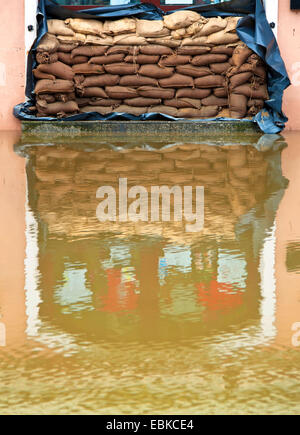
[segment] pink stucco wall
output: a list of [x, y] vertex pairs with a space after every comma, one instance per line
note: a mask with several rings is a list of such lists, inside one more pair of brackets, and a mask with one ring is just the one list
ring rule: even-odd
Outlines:
[[0, 3], [0, 15], [1, 19], [0, 34], [0, 99], [1, 103], [0, 108], [0, 130], [12, 130], [20, 128], [20, 122], [15, 119], [12, 113], [13, 107], [16, 104], [24, 101], [25, 73], [25, 57], [24, 26], [24, 0], [10, 0], [7, 2], [3, 0]]
[[290, 10], [290, 0], [279, 0], [279, 16], [278, 37], [278, 41], [281, 51], [282, 56], [285, 62], [292, 84], [285, 92], [283, 110], [289, 118], [289, 121], [286, 128], [289, 130], [300, 130], [300, 118], [299, 114], [300, 94], [300, 12]]

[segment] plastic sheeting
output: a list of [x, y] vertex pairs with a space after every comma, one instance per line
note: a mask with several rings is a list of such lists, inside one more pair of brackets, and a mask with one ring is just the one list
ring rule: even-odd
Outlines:
[[[207, 17], [236, 15], [244, 17], [239, 22], [237, 30], [240, 39], [244, 42], [268, 64], [268, 86], [270, 98], [265, 104], [265, 108], [254, 117], [253, 122], [256, 122], [264, 133], [273, 134], [278, 133], [283, 130], [287, 119], [282, 111], [282, 104], [283, 92], [291, 84], [274, 35], [266, 18], [262, 0], [232, 0], [223, 3], [188, 7], [187, 10], [194, 10]], [[140, 4], [88, 9], [76, 11], [70, 11], [58, 5], [52, 0], [40, 0], [37, 12], [38, 36], [28, 56], [28, 64], [26, 94], [28, 102], [17, 105], [14, 109], [14, 114], [19, 120], [36, 121], [55, 121], [59, 119], [52, 117], [35, 117], [29, 109], [34, 104], [35, 98], [33, 93], [35, 82], [32, 70], [36, 65], [35, 59], [36, 47], [43, 36], [47, 31], [47, 18], [54, 18], [64, 19], [68, 17], [93, 18], [98, 17], [104, 19], [110, 19], [134, 16], [138, 18], [153, 20], [162, 19], [164, 12], [152, 4]], [[180, 119], [161, 114], [153, 113], [137, 116], [121, 113], [113, 113], [105, 117], [95, 112], [91, 112], [63, 118], [62, 121], [105, 120], [143, 120], [164, 119], [176, 121]], [[225, 121], [230, 118], [216, 118], [208, 120]], [[207, 120], [198, 120], [194, 119], [189, 122], [204, 122]]]

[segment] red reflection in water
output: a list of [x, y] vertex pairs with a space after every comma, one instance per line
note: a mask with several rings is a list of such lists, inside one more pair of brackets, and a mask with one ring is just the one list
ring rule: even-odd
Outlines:
[[137, 307], [139, 295], [135, 293], [136, 285], [135, 281], [128, 282], [122, 283], [122, 271], [119, 269], [109, 269], [105, 272], [107, 273], [108, 291], [107, 295], [101, 296], [102, 304], [101, 312], [102, 311], [113, 313], [119, 313], [127, 311], [134, 311]]

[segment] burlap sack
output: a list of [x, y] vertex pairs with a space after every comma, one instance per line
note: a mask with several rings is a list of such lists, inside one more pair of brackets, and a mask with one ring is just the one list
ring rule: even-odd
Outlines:
[[184, 88], [186, 89], [181, 89], [177, 90], [176, 94], [176, 98], [191, 98], [200, 99], [208, 97], [211, 93], [211, 90], [209, 89], [194, 89]]
[[226, 32], [230, 32], [235, 33], [236, 31], [237, 26], [239, 22], [242, 17], [238, 17], [230, 16], [225, 18], [226, 22], [227, 20], [227, 26], [225, 30]]
[[257, 107], [261, 110], [264, 106], [265, 103], [264, 100], [260, 99], [249, 99], [248, 102], [248, 107], [256, 106]]
[[103, 89], [99, 87], [86, 87], [81, 90], [79, 90], [77, 91], [80, 96], [83, 97], [91, 97], [104, 98], [108, 98], [108, 96], [104, 90], [105, 89]]
[[208, 37], [204, 36], [200, 37], [196, 37], [198, 38], [192, 37], [194, 38], [188, 37], [190, 38], [184, 38], [181, 44], [181, 47], [192, 46], [204, 46], [208, 44]]
[[111, 99], [107, 98], [108, 99], [93, 97], [95, 98], [90, 98], [88, 104], [85, 105], [88, 105], [93, 106], [112, 107], [118, 107], [122, 102], [122, 100], [115, 99]]
[[58, 51], [66, 53], [70, 53], [71, 52], [77, 47], [78, 47], [78, 43], [68, 44], [59, 43]]
[[71, 54], [72, 58], [73, 58], [80, 55], [81, 56], [93, 57], [98, 56], [103, 56], [107, 51], [109, 47], [107, 46], [81, 46], [74, 49]]
[[208, 118], [217, 116], [219, 109], [218, 111], [218, 106], [204, 106], [206, 107], [201, 107], [201, 109], [195, 109], [191, 108], [179, 109], [178, 112], [178, 116], [181, 118]]
[[81, 44], [85, 44], [87, 39], [86, 40], [86, 35], [79, 33], [75, 33], [75, 35], [73, 36], [69, 36], [57, 35], [57, 40], [58, 38], [59, 43], [68, 44], [74, 43], [76, 42]]
[[46, 101], [40, 101], [38, 102], [37, 103], [37, 108], [39, 112], [44, 114], [47, 115], [56, 115], [60, 113], [66, 113], [64, 114], [70, 113], [79, 112], [79, 108], [76, 102], [74, 101], [70, 101], [65, 103], [61, 102], [57, 102], [48, 104]]
[[83, 98], [77, 97], [76, 96], [76, 100], [75, 100], [79, 107], [82, 107], [90, 105], [90, 98], [82, 97]]
[[122, 99], [122, 100], [126, 99], [135, 98], [139, 96], [139, 95], [136, 89], [127, 87], [117, 86], [107, 86], [106, 88], [105, 86], [105, 91], [110, 98], [117, 99]]
[[235, 94], [240, 94], [252, 99], [259, 99], [268, 100], [269, 98], [267, 87], [268, 86], [264, 85], [261, 86], [257, 89], [253, 89], [250, 84], [243, 84], [245, 85], [238, 86], [231, 91]]
[[237, 94], [232, 94], [229, 96], [229, 100], [230, 116], [233, 118], [240, 119], [245, 117], [247, 113], [248, 107], [247, 108], [248, 99], [245, 95]]
[[133, 46], [119, 45], [115, 45], [113, 46], [108, 48], [107, 53], [105, 54], [109, 55], [118, 54], [133, 55], [137, 55], [139, 52], [139, 47]]
[[147, 40], [144, 37], [138, 36], [134, 34], [130, 35], [131, 34], [123, 34], [125, 35], [120, 35], [116, 36], [113, 38], [114, 42], [114, 44], [121, 45], [129, 45], [134, 46], [145, 45], [147, 44]]
[[37, 99], [39, 100], [43, 100], [47, 102], [48, 103], [54, 103], [56, 100], [55, 95], [57, 94], [41, 94], [39, 95], [38, 95]]
[[76, 100], [76, 96], [75, 92], [70, 92], [72, 93], [58, 93], [54, 94], [55, 98], [56, 101], [60, 101], [65, 103], [66, 102], [70, 101], [74, 101]]
[[148, 45], [140, 47], [139, 52], [140, 54], [149, 55], [160, 55], [158, 56], [165, 55], [171, 55], [173, 54], [173, 50], [169, 47], [165, 47], [160, 45]]
[[48, 33], [55, 35], [72, 36], [76, 35], [75, 34], [75, 33], [72, 29], [67, 26], [63, 20], [53, 19], [49, 19], [48, 21], [47, 19]]
[[54, 53], [58, 50], [59, 46], [60, 45], [58, 40], [55, 36], [48, 33], [46, 33], [41, 40], [37, 48], [37, 52], [46, 52], [50, 54]]
[[218, 45], [211, 48], [211, 53], [214, 54], [223, 54], [227, 55], [231, 57], [234, 51], [234, 47], [229, 47], [225, 45], [222, 45], [218, 46]]
[[233, 89], [248, 82], [252, 76], [252, 73], [250, 72], [245, 72], [243, 73], [237, 74], [231, 77], [230, 79], [230, 83], [231, 89]]
[[136, 107], [130, 106], [123, 104], [124, 105], [120, 105], [115, 111], [119, 113], [128, 113], [132, 115], [139, 116], [145, 113], [147, 113], [148, 109], [148, 107]]
[[37, 71], [48, 74], [52, 75], [57, 78], [67, 80], [73, 80], [75, 74], [71, 67], [59, 61], [54, 63], [48, 64], [41, 64], [37, 67]]
[[147, 20], [139, 19], [136, 23], [136, 33], [140, 36], [147, 38], [156, 37], [162, 37], [167, 36], [171, 33], [170, 32], [164, 25], [164, 24], [163, 20]]
[[84, 75], [80, 74], [76, 75], [75, 74], [73, 81], [74, 79], [75, 86], [77, 86], [82, 85], [86, 78]]
[[253, 52], [250, 48], [245, 45], [247, 44], [241, 44], [236, 47], [233, 53], [232, 58], [234, 66], [239, 67], [246, 62], [250, 55], [254, 53]]
[[139, 70], [139, 74], [145, 76], [160, 79], [166, 78], [172, 76], [174, 69], [169, 67], [162, 68], [157, 65], [142, 65]]
[[71, 53], [57, 52], [59, 60], [64, 63], [71, 66], [74, 65], [78, 64], [87, 63], [89, 59], [87, 56], [76, 56], [72, 58]]
[[114, 43], [114, 38], [110, 36], [101, 37], [92, 35], [86, 35], [86, 39], [85, 43], [88, 45], [107, 46], [112, 46]]
[[85, 64], [80, 64], [74, 65], [73, 64], [72, 69], [75, 74], [94, 75], [99, 74], [104, 74], [105, 72], [103, 67], [104, 66], [91, 64], [87, 63], [83, 63]]
[[173, 89], [163, 89], [155, 87], [149, 86], [142, 86], [138, 88], [138, 92], [141, 97], [152, 98], [170, 99], [174, 98], [175, 94], [175, 90]]
[[118, 75], [106, 74], [102, 74], [104, 75], [86, 77], [82, 84], [83, 87], [99, 87], [110, 86], [114, 86], [118, 85], [120, 80], [120, 76]]
[[102, 34], [103, 30], [103, 24], [101, 21], [90, 19], [89, 19], [70, 18], [65, 20], [66, 25], [75, 32], [78, 33], [89, 35], [94, 35], [99, 36]]
[[164, 16], [164, 23], [167, 28], [171, 30], [174, 30], [187, 27], [194, 23], [195, 22], [201, 20], [201, 16], [196, 12], [192, 11], [177, 11], [177, 12]]
[[87, 113], [94, 112], [98, 113], [102, 115], [107, 115], [115, 111], [115, 108], [111, 106], [107, 107], [103, 106], [93, 106], [89, 105], [91, 106], [85, 106], [80, 108], [80, 112], [83, 113]]
[[175, 55], [167, 56], [162, 56], [158, 64], [163, 67], [170, 67], [175, 66], [188, 64], [191, 60], [191, 56], [179, 55], [173, 54]]
[[192, 56], [206, 54], [211, 51], [211, 49], [210, 47], [192, 46], [187, 46], [183, 47], [179, 47], [177, 50], [177, 54], [180, 55], [190, 55]]
[[103, 32], [109, 35], [116, 35], [129, 34], [136, 33], [136, 20], [133, 18], [123, 18], [118, 20], [112, 21], [105, 21], [103, 28]]
[[223, 98], [227, 98], [228, 96], [228, 88], [226, 87], [222, 88], [217, 88], [213, 89], [213, 92], [216, 97]]
[[210, 64], [210, 68], [213, 73], [218, 74], [226, 74], [226, 73], [231, 67], [231, 65], [227, 62], [223, 63], [216, 63]]
[[111, 55], [107, 55], [92, 57], [88, 62], [88, 63], [102, 65], [108, 64], [119, 63], [123, 62], [124, 58], [125, 58], [125, 54], [115, 54]]
[[137, 107], [146, 107], [153, 106], [161, 104], [162, 99], [154, 98], [136, 97], [138, 98], [125, 99], [124, 102], [127, 105]]
[[34, 77], [38, 80], [50, 80], [54, 81], [56, 77], [54, 75], [45, 73], [41, 71], [38, 69], [34, 69], [32, 70]]
[[257, 66], [253, 68], [253, 73], [257, 76], [264, 80], [265, 82], [267, 78], [267, 72], [266, 67], [258, 66]]
[[145, 86], [158, 86], [158, 82], [156, 79], [149, 77], [139, 75], [125, 75], [120, 78], [120, 86], [138, 87]]
[[186, 29], [184, 28], [180, 28], [182, 29], [179, 29], [171, 31], [171, 35], [173, 39], [178, 40], [180, 40], [187, 36]]
[[224, 29], [227, 27], [227, 21], [220, 17], [214, 17], [209, 19], [207, 23], [203, 26], [199, 33], [200, 36], [207, 36], [211, 34], [215, 33]]
[[211, 75], [203, 77], [197, 78], [194, 81], [195, 86], [201, 88], [211, 88], [224, 87], [226, 86], [226, 82], [225, 77], [224, 77], [220, 75]]
[[228, 106], [228, 98], [221, 98], [215, 96], [215, 95], [211, 95], [201, 100], [202, 105], [207, 106], [213, 106], [224, 107]]
[[158, 38], [147, 38], [147, 43], [155, 45], [160, 45], [171, 48], [177, 48], [180, 46], [181, 42], [177, 40], [173, 40], [175, 39], [171, 36], [170, 37]]
[[194, 81], [192, 77], [176, 73], [170, 77], [162, 79], [159, 80], [159, 83], [162, 88], [179, 88], [190, 87], [194, 87]]
[[38, 81], [35, 87], [34, 93], [39, 95], [44, 93], [48, 94], [57, 93], [65, 93], [74, 92], [75, 89], [73, 81], [65, 80], [61, 80], [59, 79], [54, 81], [48, 80], [42, 80]]
[[36, 53], [36, 59], [38, 64], [48, 64], [56, 62], [59, 60], [59, 56], [57, 52], [55, 53], [50, 54], [47, 52]]
[[228, 57], [227, 55], [217, 54], [207, 54], [203, 55], [196, 56], [191, 60], [192, 65], [199, 66], [203, 66], [212, 64], [217, 63], [223, 63], [227, 61]]
[[139, 71], [139, 66], [135, 64], [131, 64], [123, 62], [121, 63], [117, 63], [108, 65], [104, 65], [104, 68], [106, 72], [110, 74], [129, 75], [135, 74]]
[[128, 63], [136, 63], [140, 65], [151, 64], [158, 64], [160, 57], [161, 56], [153, 56], [140, 54], [138, 55], [127, 55], [124, 61]]
[[177, 109], [173, 107], [162, 105], [157, 105], [159, 106], [154, 106], [148, 109], [148, 113], [160, 113], [174, 117], [178, 117], [178, 109]]
[[176, 67], [176, 71], [180, 74], [187, 75], [193, 77], [201, 77], [206, 76], [211, 74], [211, 72], [209, 68], [207, 67], [199, 67], [188, 64], [189, 65], [181, 65]]
[[164, 102], [165, 105], [168, 106], [174, 107], [179, 109], [182, 108], [193, 108], [200, 109], [201, 107], [201, 100], [196, 99], [184, 98], [178, 98], [180, 99], [175, 98], [173, 99], [165, 99]]
[[189, 27], [185, 28], [186, 33], [187, 37], [188, 37], [200, 34], [200, 32], [208, 21], [208, 19], [204, 19], [202, 16], [202, 19], [190, 25]]
[[207, 37], [207, 43], [210, 44], [219, 45], [223, 45], [235, 43], [239, 41], [239, 36], [235, 33], [227, 33], [223, 30], [212, 34]]

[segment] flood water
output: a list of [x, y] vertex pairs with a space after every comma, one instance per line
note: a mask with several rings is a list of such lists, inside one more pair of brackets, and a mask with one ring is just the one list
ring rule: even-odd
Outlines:
[[[15, 133], [2, 133], [0, 137], [0, 336], [0, 414], [13, 414], [300, 414], [300, 199], [300, 134], [206, 138], [196, 141], [120, 140], [102, 140], [87, 137], [41, 142], [35, 139], [21, 138]], [[109, 185], [120, 195], [119, 178], [127, 178], [128, 189], [139, 184], [149, 193], [152, 186], [204, 186], [204, 227], [197, 232], [188, 232], [184, 222], [160, 220], [156, 221], [100, 222], [95, 214], [101, 199], [95, 197], [99, 187]], [[177, 205], [171, 197], [171, 210]]]

